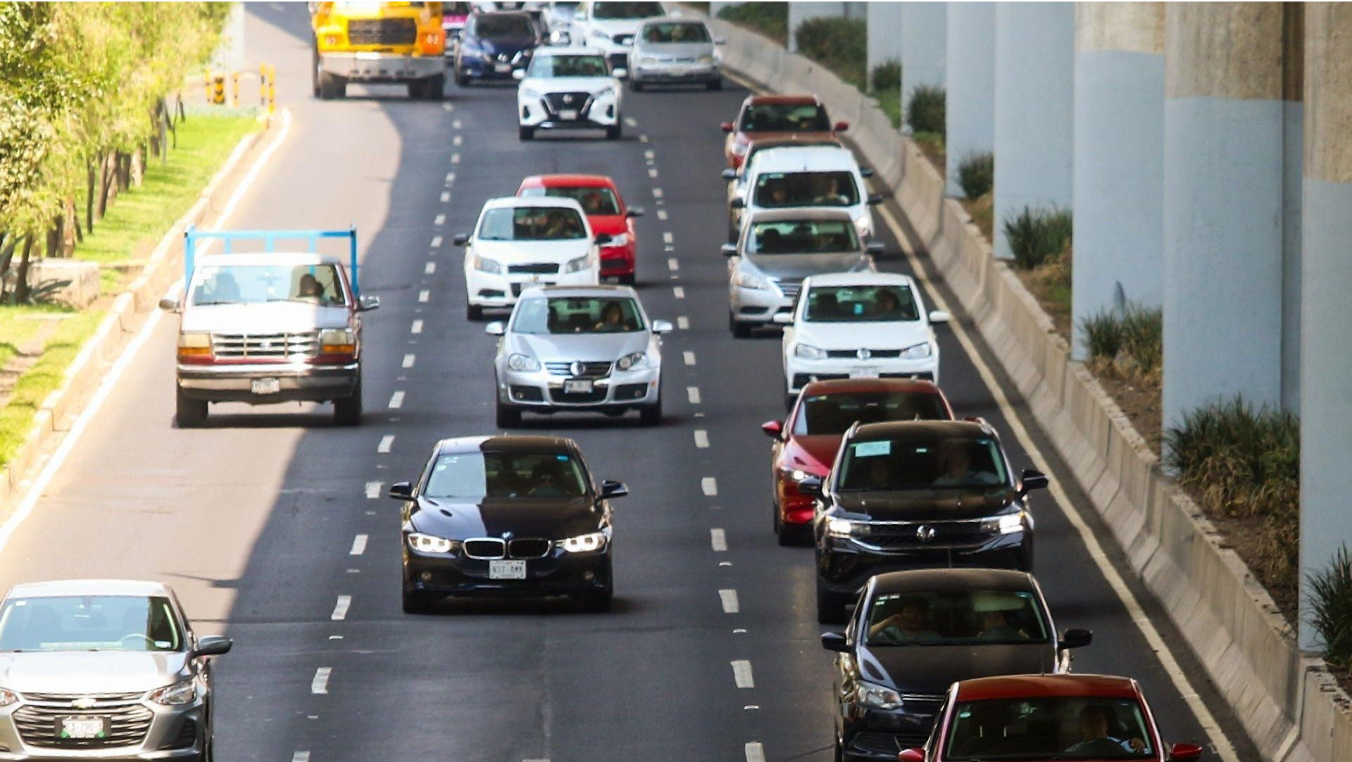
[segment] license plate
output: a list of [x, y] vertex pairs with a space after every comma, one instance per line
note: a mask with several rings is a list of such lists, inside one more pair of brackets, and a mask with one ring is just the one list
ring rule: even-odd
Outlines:
[[564, 389], [565, 393], [591, 393], [593, 390], [593, 382], [590, 380], [583, 380], [572, 379], [564, 381]]
[[278, 393], [280, 390], [280, 380], [276, 378], [253, 379], [251, 386], [252, 393], [261, 395]]
[[506, 73], [511, 71], [512, 67], [509, 63], [499, 63], [495, 65], [495, 71], [499, 73]]
[[560, 119], [565, 120], [576, 120], [579, 116], [579, 111], [575, 109], [564, 109], [559, 112]]
[[867, 379], [878, 378], [879, 373], [877, 368], [867, 367], [854, 367], [849, 369], [849, 378]]
[[56, 730], [58, 737], [65, 739], [99, 739], [107, 736], [107, 719], [103, 717], [77, 716], [69, 716], [57, 719]]
[[490, 560], [489, 565], [489, 579], [517, 579], [524, 580], [526, 576], [526, 560]]

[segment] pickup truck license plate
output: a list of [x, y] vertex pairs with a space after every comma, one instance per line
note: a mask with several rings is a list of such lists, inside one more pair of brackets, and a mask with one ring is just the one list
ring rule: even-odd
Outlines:
[[862, 366], [860, 367], [853, 367], [849, 369], [849, 378], [868, 379], [878, 378], [879, 374], [878, 369], [873, 367]]
[[563, 109], [558, 113], [561, 120], [571, 121], [579, 119], [579, 111], [575, 109]]
[[105, 717], [91, 716], [68, 716], [57, 719], [56, 731], [59, 738], [68, 739], [96, 739], [105, 737], [107, 733], [107, 721]]
[[526, 579], [526, 560], [490, 560], [489, 565], [489, 579], [517, 579], [522, 580]]
[[590, 380], [569, 379], [564, 381], [564, 389], [565, 393], [591, 393], [593, 390], [593, 382]]
[[259, 379], [254, 379], [251, 384], [251, 389], [252, 393], [261, 395], [278, 393], [280, 390], [280, 380], [276, 378], [263, 378]]

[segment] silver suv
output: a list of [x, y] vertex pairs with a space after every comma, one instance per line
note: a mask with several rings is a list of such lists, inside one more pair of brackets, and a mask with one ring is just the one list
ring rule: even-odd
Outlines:
[[213, 758], [211, 657], [228, 653], [233, 642], [221, 637], [196, 637], [173, 592], [162, 583], [119, 580], [67, 580], [18, 585], [0, 603], [0, 760], [147, 759], [207, 762]]

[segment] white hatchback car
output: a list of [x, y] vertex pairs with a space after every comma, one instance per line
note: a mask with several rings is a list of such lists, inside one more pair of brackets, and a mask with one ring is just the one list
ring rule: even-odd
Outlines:
[[869, 195], [860, 166], [851, 152], [843, 147], [815, 145], [771, 148], [758, 153], [753, 166], [745, 173], [745, 180], [730, 201], [731, 230], [740, 230], [741, 222], [750, 213], [763, 210], [809, 207], [841, 208], [848, 211], [861, 240], [869, 240], [875, 230], [869, 206], [883, 202], [880, 195]]
[[922, 296], [911, 276], [892, 273], [861, 272], [812, 276], [805, 279], [792, 312], [775, 315], [774, 322], [786, 324], [782, 341], [783, 363], [787, 404], [791, 405], [803, 387], [810, 381], [851, 378], [916, 378], [939, 382], [940, 353], [931, 324], [948, 322], [951, 316], [942, 311], [926, 312]]
[[623, 69], [613, 70], [599, 51], [581, 48], [544, 47], [536, 49], [528, 68], [512, 72], [520, 82], [517, 92], [517, 112], [520, 140], [531, 140], [540, 129], [604, 129], [607, 139], [619, 139], [622, 133], [621, 84], [617, 78], [625, 73]]
[[610, 243], [610, 236], [594, 234], [579, 203], [575, 199], [551, 197], [507, 197], [488, 200], [484, 206], [473, 233], [456, 235], [455, 244], [465, 248], [464, 267], [467, 296], [467, 317], [472, 320], [481, 319], [484, 308], [511, 308], [524, 289], [548, 285], [594, 285], [599, 283], [599, 245]]

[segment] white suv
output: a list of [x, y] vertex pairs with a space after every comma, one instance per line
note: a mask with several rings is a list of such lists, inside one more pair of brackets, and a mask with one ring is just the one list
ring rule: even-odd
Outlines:
[[621, 84], [617, 78], [624, 70], [612, 72], [604, 57], [595, 50], [575, 48], [545, 47], [537, 49], [527, 69], [512, 72], [520, 82], [517, 93], [517, 111], [520, 140], [531, 140], [539, 129], [604, 129], [608, 140], [620, 139], [622, 133]]
[[754, 166], [744, 170], [741, 184], [735, 188], [730, 204], [731, 230], [738, 230], [748, 214], [763, 210], [802, 207], [825, 207], [846, 209], [854, 223], [858, 236], [866, 241], [873, 237], [874, 225], [869, 207], [882, 202], [881, 195], [871, 195], [864, 179], [865, 174], [850, 151], [843, 147], [825, 145], [774, 147], [757, 153]]
[[637, 29], [644, 20], [668, 15], [662, 2], [628, 2], [583, 0], [574, 11], [571, 21], [570, 41], [572, 45], [595, 48], [609, 60], [613, 68], [628, 68], [627, 63]]

